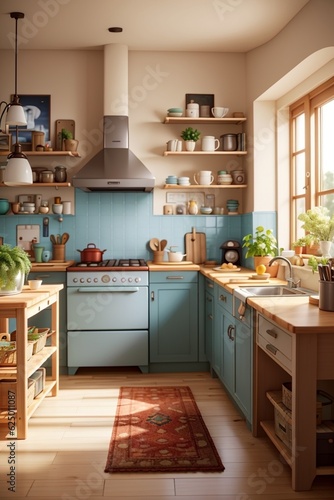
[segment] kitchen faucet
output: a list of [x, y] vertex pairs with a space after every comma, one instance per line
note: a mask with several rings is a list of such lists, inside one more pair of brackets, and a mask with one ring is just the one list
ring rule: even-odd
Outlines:
[[279, 259], [283, 260], [284, 261], [288, 264], [290, 276], [291, 277], [287, 278], [288, 286], [290, 288], [297, 288], [300, 284], [300, 279], [296, 280], [294, 280], [293, 275], [292, 265], [290, 261], [286, 257], [280, 256], [275, 256], [277, 257], [272, 258], [269, 263], [268, 265], [271, 266], [273, 262]]

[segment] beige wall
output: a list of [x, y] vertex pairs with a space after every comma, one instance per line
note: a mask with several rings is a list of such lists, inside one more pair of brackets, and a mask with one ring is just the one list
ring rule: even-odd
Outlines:
[[[334, 5], [333, 0], [311, 0], [289, 25], [268, 43], [246, 54], [232, 53], [146, 52], [134, 51], [129, 53], [129, 93], [130, 147], [144, 162], [156, 177], [158, 186], [162, 186], [166, 175], [171, 174], [192, 176], [195, 171], [202, 169], [216, 171], [225, 167], [232, 169], [243, 164], [239, 158], [213, 158], [208, 156], [180, 158], [162, 157], [166, 141], [172, 138], [178, 138], [183, 127], [162, 124], [167, 108], [174, 106], [185, 107], [185, 93], [214, 93], [216, 105], [229, 106], [230, 112], [241, 111], [247, 113], [248, 150], [250, 154], [244, 162], [249, 188], [247, 192], [235, 191], [232, 195], [240, 200], [244, 196], [242, 211], [263, 210], [277, 210], [279, 195], [277, 188], [280, 171], [276, 146], [276, 100], [281, 98], [313, 74], [312, 85], [316, 85], [332, 71], [331, 65], [326, 71], [320, 71], [334, 56], [334, 33], [333, 29]], [[55, 120], [65, 118], [74, 119], [76, 123], [76, 136], [80, 141], [81, 160], [67, 161], [67, 166], [74, 172], [91, 156], [101, 148], [101, 121], [103, 114], [103, 51], [32, 51], [21, 49], [19, 53], [19, 94], [51, 94], [51, 124], [53, 133]], [[0, 58], [7, 71], [2, 71], [0, 99], [7, 99], [14, 89], [13, 51], [0, 51]], [[154, 213], [160, 213], [166, 192], [158, 187], [154, 194]], [[229, 131], [221, 127], [202, 126], [201, 131], [203, 135], [220, 135]], [[280, 149], [280, 164], [288, 153]], [[220, 192], [216, 194], [220, 199], [232, 196]]]

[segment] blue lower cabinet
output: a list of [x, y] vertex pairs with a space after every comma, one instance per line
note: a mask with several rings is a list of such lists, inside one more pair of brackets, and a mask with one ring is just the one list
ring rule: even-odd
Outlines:
[[150, 273], [150, 363], [175, 362], [198, 362], [198, 272], [172, 272], [156, 272]]
[[234, 311], [233, 304], [233, 296], [227, 292], [223, 287], [215, 284], [215, 302], [214, 304], [215, 316], [213, 336], [213, 360], [212, 367], [233, 400], [246, 419], [250, 427], [252, 423], [252, 321], [252, 309], [247, 306], [244, 317], [240, 319], [237, 312]]

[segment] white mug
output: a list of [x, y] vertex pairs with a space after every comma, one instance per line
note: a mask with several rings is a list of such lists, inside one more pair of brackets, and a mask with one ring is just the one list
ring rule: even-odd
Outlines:
[[[213, 176], [211, 171], [200, 171], [199, 173], [195, 173], [194, 176], [194, 180], [196, 184], [203, 185], [211, 185], [214, 180], [214, 176]], [[197, 178], [198, 175], [198, 180]]]
[[178, 140], [176, 139], [172, 139], [174, 140], [170, 140], [166, 143], [167, 145], [167, 151], [170, 151], [175, 152], [177, 148]]
[[223, 117], [224, 112], [224, 108], [222, 107], [214, 107], [210, 109], [214, 117], [219, 118]]
[[213, 151], [217, 150], [220, 146], [220, 141], [216, 138], [213, 136], [203, 136], [202, 141], [202, 151]]

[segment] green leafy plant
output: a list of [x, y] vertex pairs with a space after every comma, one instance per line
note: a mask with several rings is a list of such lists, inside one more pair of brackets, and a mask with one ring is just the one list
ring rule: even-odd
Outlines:
[[256, 227], [255, 237], [253, 234], [249, 234], [243, 237], [243, 248], [247, 248], [246, 258], [250, 257], [259, 256], [276, 256], [278, 253], [277, 241], [271, 229], [266, 229], [262, 226]]
[[15, 278], [20, 270], [23, 274], [28, 274], [31, 268], [31, 262], [28, 255], [22, 248], [17, 246], [12, 247], [9, 245], [5, 244], [0, 246], [0, 288], [11, 288], [15, 283]]
[[325, 207], [319, 206], [309, 210], [305, 213], [303, 213], [298, 216], [298, 219], [304, 223], [301, 227], [308, 233], [309, 237], [312, 237], [314, 243], [318, 243], [320, 241], [331, 241], [333, 236], [334, 230], [334, 216], [329, 216], [329, 210]]
[[328, 259], [323, 257], [322, 258], [318, 258], [314, 256], [311, 256], [308, 260], [308, 266], [310, 266], [312, 270], [313, 273], [318, 271], [318, 266], [319, 264], [323, 264], [324, 265], [328, 263]]
[[73, 139], [73, 133], [68, 130], [63, 128], [61, 131], [62, 139], [69, 140]]
[[306, 235], [306, 236], [299, 238], [294, 242], [293, 241], [292, 246], [293, 248], [298, 247], [304, 247], [313, 243], [313, 240], [311, 236], [310, 235]]
[[193, 127], [187, 127], [181, 134], [181, 138], [186, 141], [190, 140], [195, 142], [198, 141], [198, 140], [200, 136], [200, 132], [196, 129], [191, 128]]

